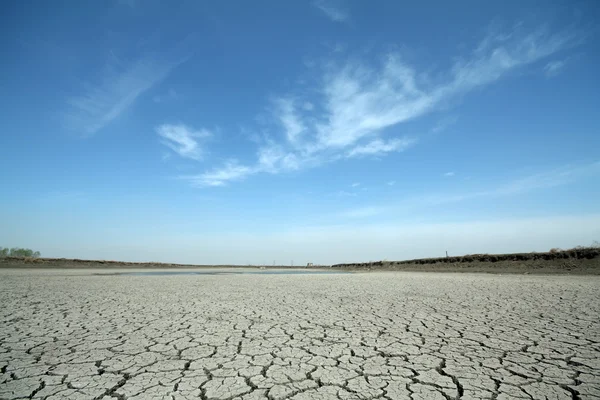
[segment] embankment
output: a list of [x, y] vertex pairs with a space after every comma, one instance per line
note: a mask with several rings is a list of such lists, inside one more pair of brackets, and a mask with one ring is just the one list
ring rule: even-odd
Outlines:
[[534, 253], [492, 254], [477, 254], [451, 257], [418, 259], [401, 261], [380, 261], [365, 263], [349, 263], [332, 265], [332, 268], [348, 270], [423, 271], [448, 272], [479, 272], [502, 273], [563, 274], [587, 274], [600, 275], [600, 248], [580, 248], [548, 252]]

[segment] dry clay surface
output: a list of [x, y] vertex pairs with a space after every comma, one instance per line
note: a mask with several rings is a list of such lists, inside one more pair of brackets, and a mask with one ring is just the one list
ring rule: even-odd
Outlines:
[[256, 399], [585, 399], [600, 398], [600, 277], [501, 276], [465, 274], [408, 273], [380, 273], [333, 275], [97, 276], [91, 271], [48, 271], [0, 270], [0, 398], [7, 399]]

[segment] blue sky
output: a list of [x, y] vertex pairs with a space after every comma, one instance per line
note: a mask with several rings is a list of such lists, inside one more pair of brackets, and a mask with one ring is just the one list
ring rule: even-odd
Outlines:
[[46, 256], [204, 263], [325, 263], [422, 257], [483, 252], [529, 251], [589, 244], [600, 239], [600, 116], [599, 33], [600, 7], [596, 1], [421, 2], [409, 5], [394, 1], [218, 1], [120, 1], [2, 2], [0, 24], [3, 61], [0, 65], [1, 147], [0, 172], [2, 180], [0, 245], [31, 247]]

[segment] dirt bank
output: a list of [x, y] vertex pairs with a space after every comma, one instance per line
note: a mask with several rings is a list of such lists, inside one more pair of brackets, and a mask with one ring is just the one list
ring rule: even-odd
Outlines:
[[27, 258], [7, 257], [5, 258], [0, 258], [0, 268], [57, 268], [213, 268], [234, 267], [223, 265], [201, 265], [181, 264], [169, 263], [147, 262], [130, 262], [106, 260], [89, 260], [77, 259], [55, 258]]
[[332, 268], [348, 270], [377, 270], [459, 272], [521, 273], [546, 274], [587, 274], [600, 275], [600, 248], [581, 248], [576, 249], [538, 253], [490, 254], [478, 254], [453, 257], [433, 258], [399, 261], [381, 261], [366, 263], [349, 263], [332, 265]]

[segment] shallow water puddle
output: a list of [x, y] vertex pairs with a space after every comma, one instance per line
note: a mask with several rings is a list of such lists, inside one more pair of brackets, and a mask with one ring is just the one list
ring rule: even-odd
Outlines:
[[316, 274], [320, 275], [333, 274], [349, 274], [352, 272], [344, 271], [327, 271], [305, 270], [271, 270], [249, 271], [239, 270], [235, 271], [215, 270], [209, 271], [151, 271], [129, 272], [103, 273], [99, 273], [94, 275], [110, 275], [139, 276], [154, 276], [177, 275], [240, 275], [238, 274], [247, 275], [303, 275]]

